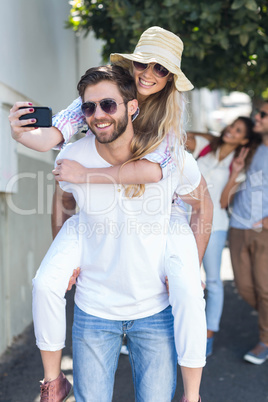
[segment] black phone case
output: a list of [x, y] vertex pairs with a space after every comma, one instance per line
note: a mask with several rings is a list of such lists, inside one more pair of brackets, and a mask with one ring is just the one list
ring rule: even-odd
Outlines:
[[26, 108], [33, 108], [35, 112], [24, 115], [19, 118], [21, 120], [33, 119], [34, 118], [37, 120], [36, 123], [29, 124], [24, 126], [25, 127], [51, 127], [52, 125], [52, 109], [48, 107], [26, 106], [28, 107], [22, 107], [19, 109]]

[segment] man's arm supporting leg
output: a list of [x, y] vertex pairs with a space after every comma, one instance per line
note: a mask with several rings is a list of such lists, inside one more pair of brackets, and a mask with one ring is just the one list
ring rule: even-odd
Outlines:
[[65, 221], [70, 217], [75, 214], [76, 210], [76, 202], [72, 194], [63, 191], [60, 187], [58, 182], [56, 182], [56, 186], [55, 191], [53, 196], [52, 207], [52, 213], [51, 220], [53, 240], [60, 230]]

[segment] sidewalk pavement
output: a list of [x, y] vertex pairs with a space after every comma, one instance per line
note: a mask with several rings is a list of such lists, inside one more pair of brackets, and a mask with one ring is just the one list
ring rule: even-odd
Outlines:
[[[262, 365], [258, 366], [245, 362], [241, 357], [258, 342], [257, 315], [238, 295], [234, 285], [228, 249], [226, 248], [223, 255], [222, 266], [222, 277], [224, 281], [225, 293], [225, 302], [220, 331], [215, 338], [214, 354], [208, 358], [207, 364], [204, 369], [201, 390], [202, 402], [268, 402], [268, 361]], [[35, 345], [32, 325], [14, 342], [14, 344], [0, 359], [0, 402], [39, 402], [39, 382], [42, 378], [42, 366], [39, 352]], [[113, 402], [134, 402], [134, 396], [130, 364], [127, 356], [121, 355], [116, 376]], [[63, 352], [62, 369], [72, 382], [72, 365], [71, 330], [73, 307], [73, 291], [67, 295], [67, 345]], [[182, 381], [179, 369], [177, 390], [173, 401], [179, 402], [182, 392]], [[75, 398], [70, 398], [68, 402], [74, 402]]]

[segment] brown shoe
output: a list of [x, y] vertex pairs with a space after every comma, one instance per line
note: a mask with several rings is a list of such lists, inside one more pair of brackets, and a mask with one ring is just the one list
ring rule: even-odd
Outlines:
[[72, 394], [72, 386], [63, 373], [61, 372], [59, 376], [55, 380], [51, 381], [46, 381], [48, 382], [41, 381], [40, 390], [41, 390], [40, 395], [40, 402], [62, 402], [67, 401], [67, 400]]

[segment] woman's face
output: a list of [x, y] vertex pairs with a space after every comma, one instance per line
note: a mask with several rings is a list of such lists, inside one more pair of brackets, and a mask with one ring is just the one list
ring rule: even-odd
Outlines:
[[245, 124], [241, 119], [240, 121], [239, 119], [234, 121], [231, 125], [226, 128], [222, 138], [224, 143], [236, 146], [243, 145], [245, 145], [248, 141], [247, 137], [246, 139], [247, 129]]
[[148, 96], [158, 92], [162, 90], [165, 86], [168, 80], [173, 79], [173, 75], [169, 74], [165, 77], [161, 78], [157, 77], [153, 72], [154, 63], [150, 63], [148, 68], [142, 71], [140, 71], [133, 67], [133, 72], [138, 94], [138, 100], [141, 101], [145, 100]]

